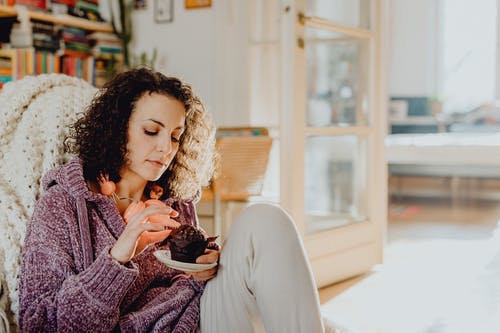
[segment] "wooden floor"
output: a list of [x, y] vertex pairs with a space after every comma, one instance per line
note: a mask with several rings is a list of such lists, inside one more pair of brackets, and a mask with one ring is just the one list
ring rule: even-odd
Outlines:
[[389, 209], [388, 235], [383, 264], [376, 267], [369, 273], [319, 290], [324, 315], [338, 326], [345, 328], [339, 332], [384, 333], [405, 333], [420, 332], [437, 333], [474, 332], [487, 333], [500, 331], [500, 201], [454, 201], [443, 199], [414, 199], [392, 200]]

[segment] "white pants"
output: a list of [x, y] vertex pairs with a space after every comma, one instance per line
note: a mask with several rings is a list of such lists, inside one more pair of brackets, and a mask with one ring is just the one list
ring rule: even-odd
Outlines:
[[254, 204], [240, 213], [232, 225], [222, 250], [217, 276], [209, 281], [201, 298], [201, 333], [208, 333], [284, 332], [291, 333], [295, 332], [310, 333], [323, 332], [317, 289], [307, 260], [302, 242], [291, 218], [280, 208], [267, 204]]

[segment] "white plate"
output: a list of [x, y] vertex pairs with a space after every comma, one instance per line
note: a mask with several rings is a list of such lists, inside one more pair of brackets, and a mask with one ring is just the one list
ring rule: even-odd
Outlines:
[[215, 267], [218, 263], [204, 264], [189, 263], [177, 261], [171, 259], [171, 255], [169, 250], [158, 250], [153, 253], [157, 259], [169, 267], [186, 272], [198, 272], [206, 270]]

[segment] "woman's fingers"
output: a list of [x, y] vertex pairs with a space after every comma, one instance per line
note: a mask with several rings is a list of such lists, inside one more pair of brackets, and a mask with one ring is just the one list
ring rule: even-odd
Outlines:
[[163, 207], [167, 207], [171, 210], [168, 215], [171, 217], [176, 217], [180, 214], [178, 212], [172, 209], [172, 208], [161, 201], [156, 199], [150, 199], [145, 202], [145, 206], [148, 207], [152, 205], [155, 205]]
[[166, 229], [164, 224], [162, 223], [155, 223], [147, 222], [146, 220], [146, 222], [142, 224], [142, 229], [143, 233], [145, 231], [155, 232], [160, 231], [165, 231]]
[[205, 281], [210, 279], [216, 276], [217, 272], [217, 265], [216, 267], [203, 271], [190, 273], [193, 278], [199, 281]]
[[[128, 215], [126, 220], [127, 224], [125, 229], [113, 247], [110, 253], [116, 260], [123, 263], [128, 261], [143, 250], [151, 242], [156, 241], [156, 238], [146, 237], [141, 242], [142, 234], [150, 232], [153, 234], [159, 232], [164, 231], [173, 225], [179, 223], [170, 219], [171, 214], [178, 213], [170, 207], [164, 204], [160, 205], [154, 204], [147, 207], [143, 202], [139, 202], [129, 210]], [[149, 216], [162, 215], [162, 218], [154, 223], [148, 222]]]
[[163, 214], [153, 214], [155, 215], [151, 215], [148, 217], [148, 221], [152, 223], [160, 223], [167, 226], [168, 227], [174, 228], [178, 228], [180, 225], [180, 223], [170, 218], [171, 216]]
[[205, 249], [205, 254], [200, 256], [196, 259], [196, 263], [201, 264], [208, 264], [218, 262], [219, 256], [219, 251], [215, 250], [207, 249], [206, 251]]
[[[200, 256], [196, 259], [196, 263], [200, 264], [204, 264], [217, 263], [219, 258], [219, 251], [215, 250], [207, 249], [204, 255]], [[218, 269], [218, 265], [210, 269], [199, 272], [194, 272], [190, 274], [197, 280], [201, 281], [205, 281], [210, 279], [216, 276]]]
[[[135, 226], [141, 232], [146, 231], [157, 231], [170, 227], [177, 226], [179, 223], [173, 220], [168, 217], [171, 212], [175, 210], [165, 205], [161, 206], [157, 205], [150, 205], [142, 211], [131, 217], [128, 224], [131, 228]], [[148, 220], [153, 217], [151, 222], [148, 223]], [[157, 217], [161, 216], [161, 218]]]

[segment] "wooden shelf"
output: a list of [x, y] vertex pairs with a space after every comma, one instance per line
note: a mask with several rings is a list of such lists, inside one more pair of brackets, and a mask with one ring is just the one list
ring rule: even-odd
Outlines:
[[[84, 19], [75, 17], [68, 15], [56, 15], [48, 13], [28, 10], [28, 12], [31, 19], [54, 23], [57, 24], [75, 27], [87, 30], [103, 32], [113, 32], [111, 25], [107, 23], [94, 22]], [[0, 5], [0, 17], [10, 17], [17, 16], [17, 8], [10, 6]]]

